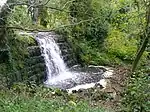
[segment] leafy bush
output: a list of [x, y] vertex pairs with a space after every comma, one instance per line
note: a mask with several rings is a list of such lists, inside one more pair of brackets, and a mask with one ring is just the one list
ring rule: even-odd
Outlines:
[[78, 59], [81, 58], [82, 63], [86, 64], [87, 65], [91, 65], [89, 64], [96, 65], [107, 65], [111, 66], [113, 64], [120, 64], [121, 62], [120, 60], [113, 55], [107, 53], [103, 48], [103, 50], [99, 47], [101, 46], [98, 46], [96, 41], [92, 40], [94, 41], [88, 41], [84, 40], [84, 42], [82, 41], [83, 42], [78, 42], [78, 46], [80, 47], [81, 51]]
[[[16, 77], [15, 72], [19, 73], [20, 70], [24, 68], [25, 68], [26, 64], [26, 61], [25, 61], [29, 55], [29, 53], [27, 49], [27, 47], [32, 46], [32, 45], [35, 46], [36, 44], [35, 39], [31, 38], [33, 37], [28, 36], [24, 36], [16, 35], [16, 31], [15, 33], [12, 31], [8, 31], [10, 32], [7, 32], [8, 41], [9, 45], [9, 58], [7, 63], [4, 63], [0, 64], [0, 74], [3, 74], [1, 75], [0, 75], [0, 79], [3, 79], [1, 85], [6, 85], [7, 83], [7, 87], [11, 83], [13, 82], [11, 81], [16, 81]], [[22, 79], [23, 77], [23, 75], [18, 74], [19, 77], [20, 75]], [[25, 75], [26, 77], [26, 74]]]
[[[121, 32], [117, 30], [112, 30], [108, 36], [105, 41], [105, 47], [108, 53], [108, 54], [113, 55], [115, 56], [113, 57], [116, 57], [122, 60], [123, 61], [127, 61], [128, 63], [132, 63], [132, 61], [133, 61], [138, 50], [138, 43], [139, 41], [137, 39], [128, 37], [126, 33]], [[140, 64], [143, 65], [146, 61], [147, 60], [148, 52], [145, 51], [140, 61]]]
[[17, 26], [23, 27], [27, 26], [25, 27], [32, 26], [32, 21], [29, 15], [28, 14], [27, 8], [24, 6], [17, 6], [19, 7], [14, 7], [14, 8], [11, 14], [7, 19], [8, 19], [8, 23], [11, 27], [11, 24], [13, 26]]
[[138, 72], [137, 72], [133, 74], [132, 75], [126, 91], [124, 96], [123, 103], [123, 107], [124, 105], [122, 112], [149, 112], [150, 110], [150, 77], [145, 73], [141, 71], [140, 71]]
[[127, 35], [117, 30], [112, 30], [109, 35], [107, 39], [106, 40], [106, 48], [108, 52], [109, 53], [114, 55], [119, 58], [123, 60], [133, 60], [136, 52], [137, 52], [137, 41], [136, 39], [132, 39], [131, 37], [131, 39], [126, 36]]

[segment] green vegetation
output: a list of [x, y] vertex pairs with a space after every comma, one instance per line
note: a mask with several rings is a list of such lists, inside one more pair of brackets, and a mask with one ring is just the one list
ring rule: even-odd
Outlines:
[[8, 58], [6, 63], [0, 63], [0, 74], [2, 74], [1, 77], [6, 77], [5, 81], [4, 79], [3, 81], [9, 85], [10, 85], [10, 83], [17, 81], [16, 77], [17, 77], [20, 76], [18, 77], [22, 76], [22, 78], [25, 77], [27, 77], [26, 73], [22, 73], [25, 75], [21, 75], [21, 73], [18, 73], [17, 76], [16, 75], [17, 72], [20, 71], [26, 67], [26, 63], [28, 63], [24, 61], [26, 60], [28, 56], [29, 58], [29, 53], [27, 49], [27, 47], [31, 46], [32, 45], [36, 45], [35, 41], [32, 37], [26, 36], [22, 36], [14, 34], [12, 31], [9, 31], [9, 34], [7, 35], [8, 39], [8, 44], [9, 46], [8, 50], [8, 54], [9, 58]]
[[[0, 86], [0, 103], [0, 111], [13, 112], [36, 111], [43, 112], [47, 111], [66, 112], [103, 112], [104, 110], [99, 107], [95, 108], [90, 106], [86, 101], [77, 101], [67, 100], [61, 96], [55, 96], [46, 97], [49, 95], [49, 91], [42, 88], [42, 89], [37, 88], [29, 90], [22, 90], [23, 86], [16, 87], [5, 91], [4, 87], [11, 87], [13, 82], [20, 82], [14, 78], [16, 75], [21, 77], [27, 77], [28, 73], [24, 72], [22, 76], [20, 71], [26, 67], [27, 62], [25, 61], [29, 54], [27, 47], [37, 45], [34, 39], [28, 36], [20, 36], [17, 32], [23, 31], [30, 32], [49, 31], [53, 30], [65, 36], [67, 40], [71, 45], [78, 62], [83, 66], [92, 65], [102, 65], [116, 67], [121, 66], [129, 68], [133, 72], [128, 73], [127, 82], [128, 82], [124, 88], [125, 91], [122, 91], [122, 97], [121, 112], [150, 112], [150, 90], [149, 86], [150, 80], [148, 74], [150, 74], [149, 65], [150, 67], [149, 45], [150, 29], [149, 31], [150, 19], [150, 2], [147, 0], [70, 0], [49, 0], [51, 1], [43, 0], [42, 1], [36, 0], [36, 4], [28, 4], [30, 0], [22, 0], [23, 4], [18, 4], [21, 2], [19, 1], [8, 0], [9, 8], [5, 7], [0, 14]], [[40, 66], [35, 71], [40, 71]]]
[[[58, 97], [57, 95], [53, 94], [54, 90], [41, 87], [33, 88], [27, 87], [23, 85], [17, 84], [10, 90], [6, 90], [0, 91], [0, 111], [3, 112], [17, 112], [15, 111], [22, 112], [52, 112], [50, 111], [59, 112], [109, 112], [99, 107], [93, 108], [95, 107], [91, 107], [86, 101], [72, 101], [71, 99], [65, 100], [64, 99], [63, 95]], [[64, 92], [63, 94], [65, 94]]]
[[148, 73], [145, 70], [139, 71], [133, 74], [132, 75], [132, 79], [131, 77], [128, 83], [128, 86], [124, 95], [125, 95], [122, 103], [124, 107], [123, 106], [123, 111], [128, 112], [148, 112], [150, 109], [150, 87], [149, 82], [150, 84], [150, 79], [148, 75], [145, 73]]
[[[14, 34], [15, 38], [13, 37], [12, 36], [10, 40], [9, 38], [9, 43], [10, 43], [9, 45], [11, 49], [10, 48], [10, 52], [12, 57], [13, 65], [13, 67], [18, 70], [24, 68], [24, 65], [25, 61], [24, 63], [25, 58], [29, 56], [29, 51], [28, 53], [27, 47], [31, 46], [31, 45], [35, 46], [34, 45], [36, 46], [35, 39], [34, 41], [33, 37], [27, 36], [23, 36], [15, 35]], [[20, 47], [15, 47], [18, 46]]]

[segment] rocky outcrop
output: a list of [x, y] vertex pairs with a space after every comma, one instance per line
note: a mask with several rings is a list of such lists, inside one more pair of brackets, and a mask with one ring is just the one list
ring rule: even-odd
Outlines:
[[[0, 71], [0, 74], [2, 74], [7, 77], [5, 82], [8, 83], [9, 86], [16, 82], [33, 82], [37, 84], [39, 84], [43, 83], [46, 79], [46, 67], [44, 58], [41, 54], [41, 50], [35, 38], [34, 39], [34, 34], [21, 33], [19, 38], [14, 39], [14, 38], [8, 42], [12, 45], [9, 46], [10, 50], [6, 50], [8, 49], [2, 51], [0, 50], [1, 55], [0, 56], [0, 62], [5, 64], [8, 68], [6, 68], [4, 72], [2, 71]], [[71, 46], [67, 40], [66, 37], [59, 34], [57, 34], [54, 32], [49, 32], [52, 38], [54, 38], [56, 42], [59, 46], [61, 51], [61, 55], [63, 59], [69, 68], [76, 64], [77, 63], [73, 50]], [[7, 63], [10, 58], [11, 60], [11, 61], [8, 66]], [[0, 69], [3, 68], [0, 63], [0, 68]], [[31, 42], [33, 43], [30, 43], [29, 39], [31, 39]], [[9, 65], [12, 67], [8, 67]]]
[[77, 64], [77, 60], [76, 59], [75, 54], [72, 47], [70, 43], [68, 42], [67, 37], [61, 35], [55, 34], [54, 33], [55, 39], [60, 48], [62, 55], [62, 57], [65, 62], [69, 68], [72, 67], [72, 66]]
[[71, 45], [68, 41], [67, 37], [64, 35], [62, 35], [58, 33], [58, 34], [54, 32], [49, 32], [48, 35], [49, 35], [53, 38], [54, 38], [55, 41], [59, 47], [61, 51], [61, 55], [66, 64], [67, 64], [68, 68], [69, 68], [76, 64], [77, 62], [75, 56], [75, 54]]
[[[46, 75], [45, 70], [46, 67], [45, 66], [44, 58], [45, 57], [41, 56], [41, 52], [39, 47], [36, 41], [33, 37], [25, 37], [21, 35], [15, 39], [13, 38], [8, 42], [10, 43], [9, 50], [3, 50], [1, 54], [1, 50], [0, 52], [0, 75], [1, 73], [0, 78], [5, 79], [0, 83], [9, 86], [10, 86], [14, 83], [19, 82], [32, 82], [38, 84], [44, 83]], [[30, 40], [30, 41], [27, 40], [31, 39]], [[8, 58], [6, 57], [9, 56]]]

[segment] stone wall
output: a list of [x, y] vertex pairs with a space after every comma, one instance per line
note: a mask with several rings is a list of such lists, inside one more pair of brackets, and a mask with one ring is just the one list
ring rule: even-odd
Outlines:
[[[40, 46], [39, 48], [38, 44], [34, 38], [33, 36], [29, 37], [29, 35], [22, 35], [22, 33], [19, 37], [17, 36], [10, 39], [9, 40], [9, 51], [8, 49], [4, 52], [0, 52], [0, 60], [1, 58], [0, 65], [0, 76], [1, 80], [0, 84], [2, 83], [8, 86], [10, 86], [14, 83], [18, 82], [22, 82], [26, 83], [31, 82], [38, 84], [39, 84], [43, 83], [46, 79], [46, 66], [44, 61], [44, 57], [42, 56], [41, 55]], [[70, 67], [71, 67], [77, 63], [72, 47], [69, 43], [68, 44], [67, 37], [51, 32], [51, 36], [53, 36], [54, 37], [56, 42], [59, 46], [61, 50], [62, 56], [62, 57], [69, 68]], [[5, 58], [3, 57], [7, 57], [5, 55], [9, 53], [10, 54], [9, 57]]]
[[[9, 86], [9, 87], [14, 83], [18, 82], [22, 82], [26, 83], [31, 82], [38, 84], [40, 84], [44, 82], [46, 74], [45, 72], [45, 68], [44, 57], [41, 56], [40, 48], [39, 47], [37, 43], [33, 37], [18, 35], [20, 36], [15, 35], [15, 37], [11, 38], [9, 38], [9, 50], [7, 50], [5, 54], [5, 52], [0, 52], [0, 80], [1, 78], [0, 84], [2, 85]], [[8, 58], [4, 58], [6, 53], [7, 55], [9, 52], [9, 56]]]
[[55, 38], [56, 43], [59, 45], [61, 52], [61, 56], [62, 54], [63, 59], [67, 65], [69, 69], [71, 66], [72, 68], [72, 66], [77, 64], [77, 60], [75, 54], [71, 45], [68, 41], [67, 38], [69, 38], [64, 35], [57, 34], [53, 32], [51, 35], [53, 35]]

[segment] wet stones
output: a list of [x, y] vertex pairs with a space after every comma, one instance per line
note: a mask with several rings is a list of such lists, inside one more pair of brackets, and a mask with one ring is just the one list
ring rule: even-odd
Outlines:
[[103, 89], [104, 88], [103, 85], [99, 84], [101, 83], [96, 83], [94, 87], [94, 88], [98, 88]]
[[104, 100], [102, 101], [109, 100], [113, 100], [114, 99], [114, 95], [111, 95], [114, 93], [110, 93], [103, 91], [103, 89], [99, 87], [100, 88], [97, 87], [93, 87], [95, 88], [83, 89], [79, 89], [78, 91], [74, 90], [73, 89], [72, 94], [74, 94], [78, 96], [80, 98], [91, 99], [89, 100], [96, 101], [101, 101]]
[[29, 53], [30, 58], [31, 57], [36, 56], [40, 56], [41, 55], [41, 51], [39, 46], [32, 46], [27, 48]]
[[24, 63], [28, 66], [31, 66], [37, 63], [45, 63], [44, 58], [43, 56], [36, 56], [32, 57], [28, 59], [26, 59], [26, 63]]
[[76, 59], [74, 55], [73, 49], [70, 44], [67, 40], [65, 36], [56, 34], [54, 35], [53, 33], [53, 38], [54, 38], [61, 51], [61, 54], [63, 59], [69, 68], [76, 64], [77, 63]]
[[7, 49], [0, 49], [0, 63], [4, 63], [8, 62], [9, 58], [9, 50]]

